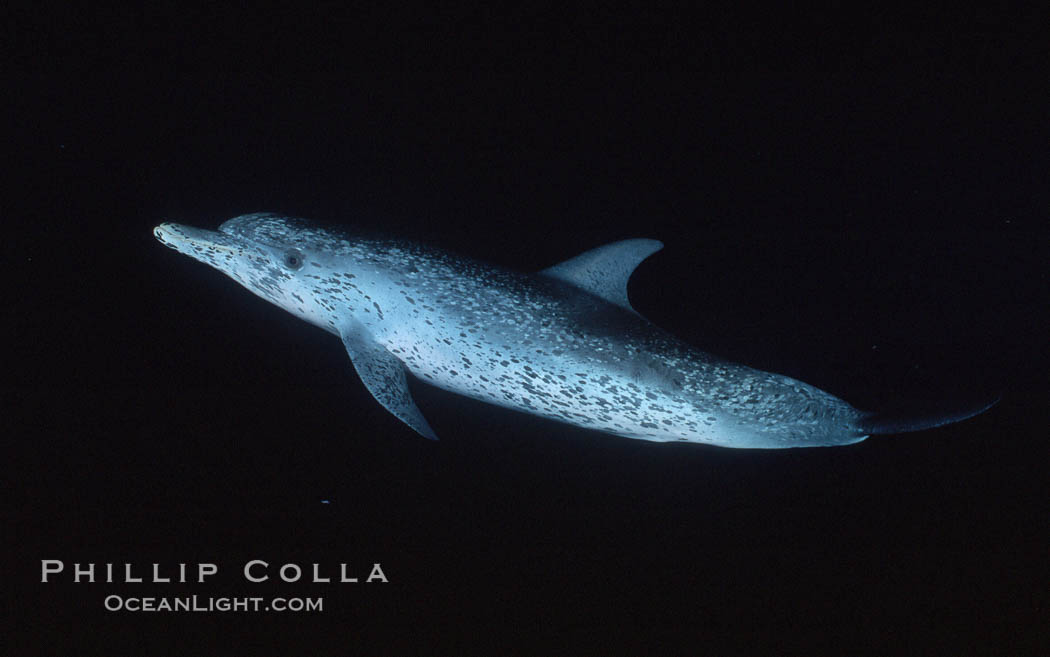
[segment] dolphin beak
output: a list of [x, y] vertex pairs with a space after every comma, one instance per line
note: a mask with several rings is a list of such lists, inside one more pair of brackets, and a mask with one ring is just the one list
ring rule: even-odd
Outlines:
[[153, 234], [162, 244], [202, 262], [222, 269], [219, 258], [242, 255], [246, 250], [244, 241], [223, 233], [172, 223], [162, 223], [154, 228]]
[[231, 251], [238, 245], [236, 240], [222, 233], [192, 227], [173, 223], [162, 223], [154, 228], [154, 236], [164, 244], [181, 251], [182, 247], [213, 248], [221, 250]]
[[223, 233], [172, 223], [162, 223], [154, 228], [154, 235], [161, 242], [170, 247], [185, 253], [187, 249], [210, 249], [227, 252], [238, 252], [243, 249], [243, 243], [239, 240]]

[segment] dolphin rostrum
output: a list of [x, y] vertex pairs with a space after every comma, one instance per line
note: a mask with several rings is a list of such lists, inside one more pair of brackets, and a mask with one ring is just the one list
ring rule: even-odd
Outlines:
[[887, 418], [861, 411], [830, 394], [795, 379], [728, 362], [691, 347], [639, 316], [627, 300], [627, 280], [640, 262], [663, 247], [656, 239], [629, 239], [599, 247], [536, 274], [517, 273], [408, 242], [356, 238], [297, 219], [271, 214], [248, 214], [228, 220], [216, 232], [170, 223], [159, 224], [153, 233], [164, 244], [224, 272], [257, 295], [340, 337], [364, 385], [380, 404], [421, 435], [436, 440], [436, 435], [410, 396], [406, 372], [442, 388], [472, 398], [615, 435], [650, 441], [684, 441], [738, 448], [781, 448], [842, 445], [859, 442], [871, 434], [920, 430], [968, 418], [988, 408], [991, 403], [952, 414], [915, 419]]

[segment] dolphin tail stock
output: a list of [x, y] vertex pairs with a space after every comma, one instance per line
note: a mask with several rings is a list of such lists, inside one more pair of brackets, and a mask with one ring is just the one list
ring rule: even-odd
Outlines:
[[990, 399], [985, 399], [979, 403], [974, 404], [948, 411], [937, 411], [918, 414], [889, 412], [885, 413], [870, 413], [858, 421], [857, 425], [859, 429], [869, 434], [893, 434], [920, 431], [958, 422], [974, 417], [988, 410], [1000, 401], [1002, 395], [998, 394]]

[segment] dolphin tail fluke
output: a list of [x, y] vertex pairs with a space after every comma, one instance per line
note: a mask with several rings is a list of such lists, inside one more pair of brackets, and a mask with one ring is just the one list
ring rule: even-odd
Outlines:
[[957, 410], [920, 414], [872, 413], [858, 421], [858, 428], [868, 434], [892, 434], [919, 431], [933, 428], [965, 420], [980, 414], [991, 408], [1001, 399], [1001, 395], [997, 395], [993, 398]]

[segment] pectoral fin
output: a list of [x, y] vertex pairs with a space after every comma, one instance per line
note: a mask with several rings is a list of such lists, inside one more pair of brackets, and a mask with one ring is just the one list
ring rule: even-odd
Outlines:
[[438, 440], [436, 435], [414, 402], [408, 389], [404, 364], [379, 343], [362, 327], [358, 325], [341, 329], [340, 335], [357, 372], [367, 389], [381, 405], [424, 437], [433, 440]]

